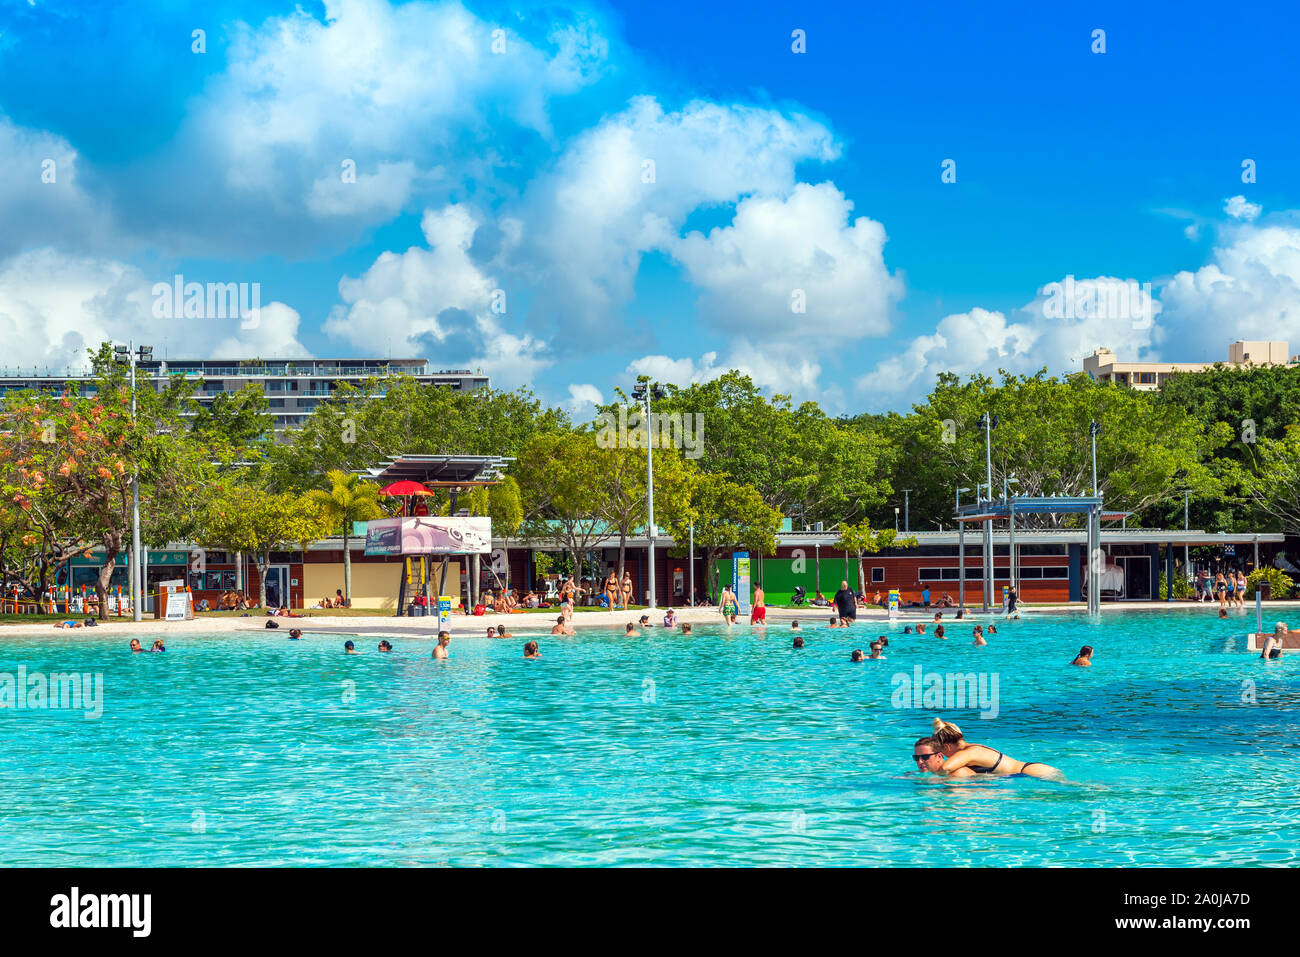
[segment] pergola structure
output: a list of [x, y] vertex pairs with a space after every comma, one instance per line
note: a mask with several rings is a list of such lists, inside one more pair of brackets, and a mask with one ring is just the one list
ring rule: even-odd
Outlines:
[[[382, 485], [404, 480], [418, 482], [429, 488], [447, 488], [449, 492], [451, 514], [456, 514], [458, 492], [475, 487], [499, 484], [504, 469], [516, 459], [512, 457], [472, 455], [427, 455], [411, 454], [397, 456], [375, 468], [360, 470], [360, 474]], [[469, 577], [471, 602], [477, 598], [479, 574], [479, 556], [475, 553], [471, 558], [472, 570]], [[444, 555], [441, 565], [438, 586], [439, 595], [445, 590], [448, 560]], [[405, 575], [399, 581], [398, 609], [400, 615], [405, 599]]]
[[361, 470], [360, 474], [383, 485], [402, 480], [416, 481], [431, 488], [449, 488], [454, 512], [457, 492], [463, 489], [499, 483], [504, 469], [513, 461], [514, 457], [469, 455], [399, 455], [375, 468]]
[[1101, 521], [1127, 518], [1128, 512], [1104, 512], [1101, 496], [1004, 496], [999, 499], [978, 500], [966, 505], [957, 505], [955, 518], [958, 524], [960, 565], [959, 576], [959, 606], [964, 608], [965, 570], [964, 531], [968, 522], [987, 523], [983, 537], [983, 611], [988, 612], [994, 593], [994, 577], [991, 528], [994, 521], [1004, 519], [1008, 521], [1010, 548], [1010, 582], [1019, 582], [1018, 560], [1015, 543], [1015, 520], [1017, 514], [1076, 514], [1086, 516], [1088, 568], [1088, 611], [1095, 614], [1100, 612], [1100, 594], [1099, 579], [1104, 559], [1100, 544]]

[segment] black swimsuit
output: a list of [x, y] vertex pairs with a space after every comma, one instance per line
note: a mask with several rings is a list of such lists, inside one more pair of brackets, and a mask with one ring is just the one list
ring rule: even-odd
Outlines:
[[[972, 766], [971, 769], [974, 773], [980, 774], [989, 773], [995, 773], [1000, 766], [1005, 756], [1000, 752], [994, 752], [999, 756], [992, 767], [980, 767]], [[1007, 776], [1030, 776], [1025, 773], [1025, 769], [1034, 764], [1041, 764], [1041, 762], [1024, 762], [1021, 771]]]
[[988, 773], [994, 773], [1000, 765], [1004, 756], [1001, 752], [995, 752], [998, 756], [997, 760], [992, 767], [980, 767], [974, 766], [970, 769], [975, 773], [979, 774]]

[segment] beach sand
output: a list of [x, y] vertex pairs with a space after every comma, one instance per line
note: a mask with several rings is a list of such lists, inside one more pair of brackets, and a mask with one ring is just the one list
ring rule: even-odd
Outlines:
[[[304, 618], [275, 618], [281, 632], [297, 627], [314, 634], [393, 636], [435, 639], [438, 631], [436, 617], [376, 617], [310, 615]], [[249, 617], [207, 617], [200, 613], [194, 621], [160, 621], [149, 619], [136, 623], [127, 618], [111, 618], [97, 627], [105, 634], [154, 638], [190, 635], [220, 636], [264, 632], [267, 615], [250, 613]], [[486, 629], [503, 623], [514, 636], [548, 636], [558, 614], [476, 615], [454, 614], [451, 620], [451, 632], [456, 639], [486, 637]], [[654, 628], [661, 628], [664, 609], [623, 611], [576, 610], [573, 622], [575, 629], [619, 630], [647, 613]], [[767, 606], [768, 625], [787, 628], [793, 619], [812, 627], [825, 623], [833, 612], [826, 608], [790, 608]], [[1199, 611], [1208, 616], [1217, 615], [1217, 607], [1208, 603], [1153, 601], [1103, 604], [1102, 611], [1171, 610]], [[11, 635], [82, 635], [85, 629], [58, 629], [51, 623], [0, 623], [0, 637]], [[952, 609], [943, 609], [942, 624], [949, 629], [983, 621], [1000, 621], [1003, 616], [994, 610], [987, 614], [969, 610], [963, 619], [955, 619]], [[701, 624], [722, 624], [717, 608], [676, 608], [678, 620]], [[1300, 600], [1266, 602], [1264, 618], [1269, 623], [1294, 617]], [[867, 625], [888, 624], [888, 615], [879, 608], [858, 609], [857, 626], [865, 633]], [[1087, 613], [1084, 604], [1022, 607], [1025, 616], [1068, 612]], [[896, 620], [908, 624], [925, 623], [931, 626], [935, 609], [904, 609]], [[1231, 612], [1232, 618], [1249, 618], [1253, 630], [1253, 606]], [[749, 628], [748, 618], [740, 618], [736, 627]], [[1295, 622], [1292, 629], [1300, 629], [1300, 622]]]

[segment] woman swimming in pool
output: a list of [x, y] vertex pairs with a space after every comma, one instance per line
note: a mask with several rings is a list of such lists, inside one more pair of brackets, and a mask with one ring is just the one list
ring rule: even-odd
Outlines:
[[951, 774], [956, 770], [968, 770], [976, 774], [988, 773], [1010, 775], [1022, 775], [1055, 780], [1063, 779], [1063, 774], [1058, 769], [1040, 762], [1022, 762], [984, 745], [967, 743], [959, 727], [936, 717], [933, 721], [934, 732], [932, 739], [944, 756], [941, 762], [941, 773]]

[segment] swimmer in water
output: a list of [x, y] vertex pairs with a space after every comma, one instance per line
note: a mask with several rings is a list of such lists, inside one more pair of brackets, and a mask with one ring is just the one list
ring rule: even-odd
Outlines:
[[633, 636], [637, 634], [636, 628], [634, 624], [629, 622], [626, 626], [625, 631], [625, 637], [629, 637]]
[[916, 626], [914, 633], [917, 634], [925, 634], [925, 624], [921, 623]]
[[449, 632], [445, 631], [441, 631], [438, 636], [437, 643], [432, 652], [432, 658], [440, 660], [444, 660], [449, 658], [449, 653], [448, 646], [451, 639]]
[[690, 622], [682, 623], [682, 635], [693, 635], [692, 625]]
[[946, 771], [943, 766], [944, 754], [941, 746], [931, 735], [918, 739], [914, 746], [914, 761], [919, 772], [956, 777], [974, 777], [974, 772], [966, 767], [955, 767], [950, 771]]
[[378, 646], [378, 651], [382, 653], [391, 653], [393, 649], [391, 643], [386, 640], [381, 640]]
[[932, 623], [936, 623], [941, 621], [943, 616], [941, 612], [936, 612], [932, 620]]
[[801, 630], [799, 624], [798, 619], [792, 621], [791, 627], [792, 631], [797, 631]]
[[1073, 666], [1090, 667], [1092, 663], [1091, 658], [1093, 654], [1093, 647], [1085, 645], [1081, 649], [1079, 653], [1076, 657], [1070, 664]]
[[350, 640], [346, 641], [344, 646], [345, 654], [350, 655], [356, 654], [354, 642]]
[[132, 653], [142, 653], [143, 649], [139, 640], [135, 638], [131, 638], [129, 647]]
[[1266, 638], [1262, 647], [1260, 658], [1267, 660], [1280, 658], [1285, 640], [1289, 633], [1288, 626], [1284, 623], [1278, 622], [1273, 633]]
[[524, 650], [524, 659], [537, 659], [541, 657], [538, 644], [535, 640], [526, 643]]
[[795, 636], [793, 640], [793, 649], [803, 649], [805, 645], [804, 640], [802, 636]]
[[987, 634], [997, 634], [997, 630], [995, 625], [990, 624], [987, 629]]
[[650, 620], [648, 615], [642, 615], [639, 620], [639, 627], [643, 629], [645, 628], [652, 627]]
[[288, 639], [291, 640], [302, 640], [302, 633], [301, 629], [294, 628], [289, 630]]
[[976, 625], [973, 632], [975, 646], [980, 647], [987, 645], [982, 626]]
[[851, 662], [860, 662], [864, 661], [864, 655], [861, 649], [854, 649], [851, 654]]
[[934, 633], [935, 637], [941, 639], [946, 640], [945, 627], [941, 624], [936, 626]]
[[562, 635], [571, 636], [575, 634], [573, 627], [567, 623], [563, 615], [556, 619], [556, 623], [552, 628], [550, 633], [553, 635]]
[[884, 660], [883, 646], [879, 640], [870, 643], [871, 656], [869, 656], [870, 660]]
[[1053, 780], [1063, 779], [1062, 771], [1040, 762], [1023, 762], [983, 745], [966, 742], [959, 727], [935, 717], [933, 740], [943, 753], [942, 769], [945, 774], [952, 774], [954, 770], [969, 770], [977, 774], [985, 773], [1008, 775], [1022, 775]]
[[676, 611], [670, 608], [663, 618], [663, 627], [671, 629], [676, 628], [677, 622]]
[[909, 626], [905, 626], [903, 633], [906, 634], [913, 634], [913, 629]]
[[166, 651], [164, 643], [162, 639], [156, 639], [150, 651], [153, 653], [161, 653]]

